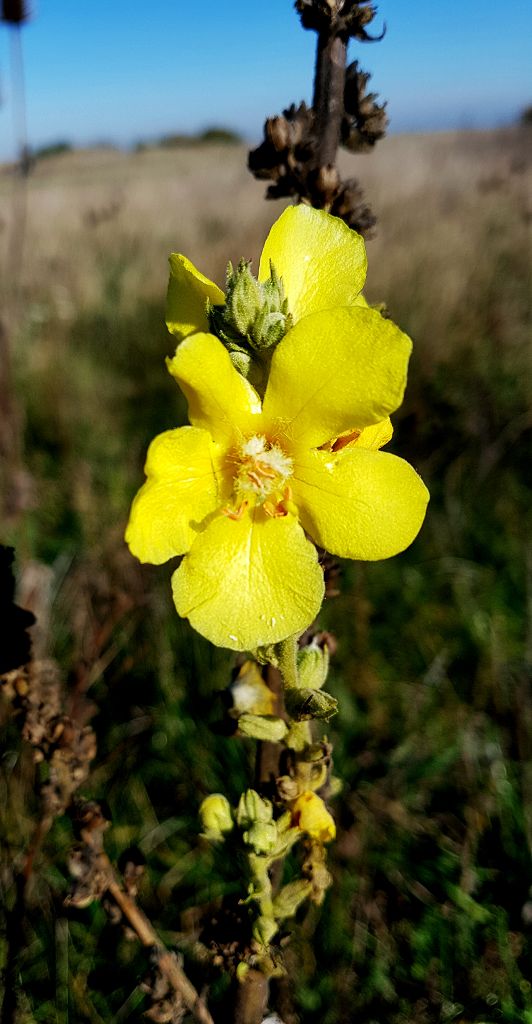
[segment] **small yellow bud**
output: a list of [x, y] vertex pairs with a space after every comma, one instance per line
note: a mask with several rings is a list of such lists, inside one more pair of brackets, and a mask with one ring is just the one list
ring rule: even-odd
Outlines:
[[327, 809], [324, 802], [318, 795], [311, 791], [306, 791], [294, 801], [291, 810], [293, 824], [303, 832], [322, 843], [330, 842], [336, 835], [336, 827], [333, 817]]
[[223, 840], [225, 834], [231, 831], [234, 825], [231, 809], [229, 802], [225, 796], [221, 794], [211, 794], [204, 799], [199, 810], [199, 814], [203, 830], [207, 837], [213, 841], [219, 841]]

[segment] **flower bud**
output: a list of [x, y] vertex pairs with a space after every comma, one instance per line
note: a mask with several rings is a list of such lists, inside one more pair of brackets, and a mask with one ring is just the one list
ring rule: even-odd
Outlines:
[[249, 375], [251, 364], [251, 357], [249, 354], [238, 349], [230, 351], [230, 357], [234, 367], [246, 380]]
[[273, 814], [273, 809], [270, 801], [263, 799], [255, 790], [249, 789], [241, 795], [236, 813], [236, 818], [238, 825], [242, 828], [247, 829], [255, 822], [261, 822], [266, 823], [271, 822]]
[[238, 268], [228, 279], [226, 302], [227, 310], [233, 324], [241, 335], [245, 337], [249, 334], [263, 303], [260, 285], [251, 273], [250, 264], [244, 260], [240, 260]]
[[274, 915], [277, 920], [293, 916], [302, 902], [309, 896], [312, 889], [312, 885], [310, 881], [305, 879], [298, 879], [289, 883], [282, 888], [274, 900]]
[[327, 721], [337, 712], [338, 704], [337, 699], [325, 691], [311, 689], [289, 688], [286, 692], [286, 705], [288, 713], [297, 722], [313, 719], [319, 719]]
[[269, 348], [278, 344], [287, 332], [286, 317], [280, 312], [270, 312], [264, 307], [260, 312], [255, 321], [252, 332], [252, 340], [256, 349]]
[[221, 794], [211, 794], [204, 799], [199, 810], [199, 814], [203, 830], [207, 837], [212, 841], [222, 841], [225, 834], [229, 832], [233, 829], [234, 825], [231, 808], [229, 802], [225, 796]]
[[303, 647], [298, 651], [297, 660], [298, 674], [301, 688], [316, 689], [320, 689], [323, 685], [327, 677], [329, 666], [329, 650], [327, 645], [319, 646], [314, 640], [307, 646]]
[[239, 716], [238, 723], [239, 732], [246, 736], [259, 740], [267, 740], [273, 742], [280, 742], [285, 736], [288, 730], [287, 726], [283, 719], [277, 717], [272, 715], [265, 715], [243, 714]]
[[253, 848], [256, 855], [268, 855], [273, 853], [277, 846], [278, 840], [278, 832], [276, 824], [272, 821], [268, 822], [257, 821], [251, 824], [250, 828], [243, 833], [243, 838], [245, 843]]
[[323, 800], [315, 793], [311, 791], [306, 791], [297, 798], [291, 808], [293, 824], [303, 832], [322, 843], [328, 842], [335, 838], [336, 830], [334, 819], [327, 809]]

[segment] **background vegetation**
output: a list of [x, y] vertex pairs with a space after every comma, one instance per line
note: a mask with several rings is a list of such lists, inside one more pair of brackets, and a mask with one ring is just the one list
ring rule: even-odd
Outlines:
[[[340, 835], [330, 854], [336, 882], [321, 913], [304, 917], [286, 954], [295, 999], [284, 1018], [312, 1024], [435, 1024], [439, 1022], [532, 1024], [532, 825], [532, 549], [526, 526], [530, 497], [530, 254], [532, 133], [525, 125], [503, 132], [391, 137], [356, 165], [380, 224], [369, 249], [368, 299], [386, 302], [392, 316], [416, 340], [406, 401], [396, 417], [393, 449], [417, 466], [433, 495], [426, 524], [411, 550], [387, 563], [342, 565], [337, 597], [328, 601], [320, 621], [339, 638], [331, 689], [341, 700], [341, 713], [331, 724], [337, 771], [346, 785], [334, 804]], [[83, 793], [106, 802], [113, 822], [105, 843], [114, 860], [134, 845], [147, 861], [139, 899], [170, 945], [194, 935], [200, 908], [237, 884], [230, 865], [216, 863], [197, 837], [197, 808], [205, 793], [221, 788], [233, 800], [250, 781], [252, 746], [223, 736], [221, 691], [229, 681], [233, 658], [201, 641], [173, 612], [168, 568], [138, 567], [121, 540], [130, 502], [141, 480], [145, 447], [155, 432], [181, 424], [185, 408], [163, 363], [173, 344], [163, 325], [167, 252], [181, 250], [221, 284], [227, 260], [258, 256], [266, 233], [281, 206], [262, 201], [263, 186], [248, 175], [242, 146], [145, 148], [129, 156], [112, 150], [51, 154], [30, 176], [23, 260], [9, 261], [3, 286], [16, 285], [9, 315], [24, 439], [16, 480], [24, 513], [8, 513], [1, 536], [17, 547], [20, 603], [37, 612], [36, 652], [57, 659], [69, 683], [93, 701], [99, 753]], [[65, 911], [72, 825], [62, 816], [46, 839], [32, 883], [21, 974], [26, 1022], [141, 1022], [145, 955], [113, 925], [100, 905]], [[0, 879], [5, 906], [13, 905], [13, 871], [27, 846], [35, 807], [33, 764], [6, 701], [0, 795], [5, 818]], [[0, 224], [7, 244], [14, 214], [13, 176], [0, 175]]]

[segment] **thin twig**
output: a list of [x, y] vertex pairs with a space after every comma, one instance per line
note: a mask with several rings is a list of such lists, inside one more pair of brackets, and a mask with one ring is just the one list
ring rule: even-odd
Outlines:
[[156, 952], [158, 968], [173, 989], [179, 996], [186, 1007], [200, 1024], [215, 1024], [207, 1007], [173, 955], [166, 947], [154, 929], [150, 921], [131, 896], [121, 887], [110, 861], [104, 851], [99, 854], [100, 866], [105, 872], [108, 880], [106, 890], [118, 907], [143, 946]]

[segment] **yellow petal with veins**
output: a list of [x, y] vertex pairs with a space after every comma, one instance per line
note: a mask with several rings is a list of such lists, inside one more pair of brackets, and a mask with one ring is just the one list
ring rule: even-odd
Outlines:
[[281, 341], [274, 354], [263, 406], [265, 419], [269, 422], [283, 422], [287, 436], [294, 442], [310, 447], [319, 446], [348, 430], [359, 429], [382, 421], [401, 404], [405, 385], [407, 366], [411, 348], [411, 340], [389, 320], [384, 320], [378, 312], [358, 306], [314, 313], [298, 323]]
[[189, 406], [189, 418], [192, 424], [209, 430], [213, 439], [228, 443], [234, 442], [244, 434], [254, 432], [257, 420], [253, 421], [261, 412], [261, 401], [254, 389], [234, 367], [228, 352], [217, 338], [208, 333], [198, 333], [188, 337], [178, 346], [174, 357], [166, 360], [168, 369], [183, 391]]
[[333, 554], [358, 560], [375, 560], [387, 558], [405, 549], [415, 538], [423, 522], [429, 495], [420, 477], [408, 463], [392, 454], [369, 450], [354, 446], [337, 454], [324, 451], [313, 451], [297, 460], [292, 481], [293, 500], [297, 504], [302, 525], [315, 542]]
[[384, 446], [390, 440], [393, 435], [393, 428], [390, 419], [386, 419], [378, 423], [359, 430], [353, 429], [344, 432], [334, 439], [321, 446], [320, 450], [338, 452], [348, 447], [358, 446], [366, 449], [376, 450]]
[[323, 575], [314, 546], [307, 540], [301, 527], [294, 517], [268, 518], [258, 506], [237, 521], [222, 515], [215, 518], [197, 538], [172, 580], [175, 604], [179, 615], [189, 618], [192, 626], [214, 644], [236, 650], [247, 650], [277, 642], [292, 634], [302, 632], [313, 620], [319, 611], [324, 591]]
[[188, 426], [160, 434], [152, 441], [148, 451], [145, 469], [147, 480], [134, 499], [125, 536], [131, 551], [140, 561], [158, 564], [187, 551], [195, 539], [207, 516], [219, 506], [227, 491], [224, 480], [220, 447], [214, 444], [206, 431]]
[[206, 309], [208, 300], [213, 304], [225, 304], [225, 295], [218, 286], [198, 271], [191, 261], [181, 254], [173, 254], [169, 257], [170, 267], [170, 276], [167, 294], [166, 319], [168, 330], [180, 339], [198, 331], [208, 331], [209, 327]]
[[361, 432], [356, 442], [356, 446], [372, 450], [378, 450], [389, 442], [393, 435], [393, 427], [389, 417], [377, 423], [364, 428]]
[[295, 321], [320, 310], [352, 305], [363, 287], [366, 275], [367, 262], [364, 242], [361, 236], [351, 229], [341, 220], [322, 211], [301, 204], [288, 207], [273, 225], [264, 245], [259, 265], [259, 280], [264, 281], [270, 276], [270, 261], [282, 278], [289, 309]]

